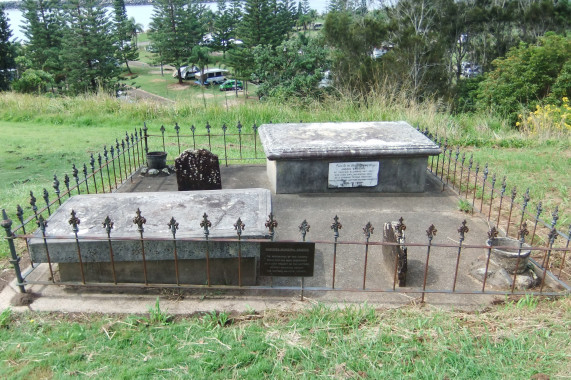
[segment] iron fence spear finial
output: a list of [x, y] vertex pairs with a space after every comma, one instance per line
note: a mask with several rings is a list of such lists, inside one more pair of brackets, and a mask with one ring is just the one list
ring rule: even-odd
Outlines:
[[175, 219], [174, 217], [171, 217], [171, 219], [167, 225], [171, 231], [173, 238], [175, 238], [177, 230], [179, 229], [179, 224]]
[[239, 238], [245, 228], [245, 224], [242, 221], [240, 217], [239, 217], [234, 225], [234, 229], [235, 229], [238, 236]]
[[73, 232], [77, 234], [77, 233], [79, 230], [79, 228], [78, 227], [81, 221], [80, 220], [77, 216], [75, 211], [72, 208], [71, 215], [71, 216], [68, 222], [72, 227]]
[[310, 227], [310, 226], [305, 219], [304, 219], [302, 223], [300, 224], [299, 229], [300, 232], [302, 236], [303, 241], [305, 241], [307, 232], [309, 231]]
[[333, 219], [335, 220], [331, 226], [331, 230], [332, 228], [334, 232], [334, 237], [337, 238], [339, 237], [339, 230], [342, 229], [342, 225], [339, 221], [339, 217], [336, 215]]
[[200, 224], [200, 228], [201, 226], [204, 230], [203, 234], [204, 232], [205, 237], [208, 237], [209, 235], [209, 227], [213, 226], [212, 225], [208, 218], [208, 216], [205, 212], [203, 215], [203, 219]]

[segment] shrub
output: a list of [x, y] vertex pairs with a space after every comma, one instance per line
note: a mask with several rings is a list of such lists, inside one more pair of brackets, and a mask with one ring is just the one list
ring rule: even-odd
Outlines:
[[517, 120], [517, 115], [522, 107], [534, 108], [544, 99], [550, 95], [554, 86], [561, 96], [571, 96], [571, 86], [565, 85], [565, 78], [569, 78], [571, 54], [571, 36], [562, 36], [549, 33], [540, 39], [538, 44], [529, 46], [523, 43], [517, 47], [510, 50], [505, 58], [499, 58], [494, 61], [495, 70], [487, 74], [485, 78], [479, 85], [478, 91], [479, 109], [491, 109], [508, 118], [512, 126]]
[[536, 105], [535, 111], [530, 111], [524, 118], [524, 114], [519, 114], [516, 124], [519, 128], [535, 135], [539, 134], [542, 135], [562, 132], [567, 133], [571, 132], [571, 109], [568, 97], [563, 97], [560, 105], [554, 105], [550, 104], [542, 105]]
[[54, 83], [54, 79], [52, 75], [42, 70], [28, 69], [22, 74], [21, 78], [13, 83], [13, 89], [18, 92], [25, 93], [43, 93], [47, 91], [49, 86], [50, 86]]

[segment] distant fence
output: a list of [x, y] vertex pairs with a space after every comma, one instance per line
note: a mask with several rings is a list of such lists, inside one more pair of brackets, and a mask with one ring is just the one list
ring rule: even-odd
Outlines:
[[[18, 204], [12, 219], [4, 209], [2, 225], [5, 229], [11, 257], [11, 262], [14, 266], [20, 288], [23, 292], [26, 284], [31, 284], [26, 278], [29, 273], [22, 273], [19, 263], [21, 259], [14, 243], [19, 240], [24, 254], [28, 256], [27, 239], [64, 200], [75, 194], [86, 194], [114, 192], [125, 182], [130, 180], [146, 162], [146, 153], [155, 149], [165, 151], [173, 157], [189, 148], [195, 149], [206, 148], [218, 155], [220, 162], [226, 165], [233, 162], [264, 162], [265, 158], [258, 136], [258, 127], [245, 128], [239, 123], [234, 127], [220, 126], [215, 130], [208, 123], [201, 132], [193, 125], [183, 128], [176, 124], [170, 132], [162, 125], [157, 133], [150, 133], [146, 125], [104, 147], [102, 152], [90, 155], [88, 163], [73, 165], [70, 172], [61, 177], [54, 176], [52, 193], [44, 188], [42, 196], [44, 202], [40, 206], [35, 195], [30, 191], [29, 207], [23, 208]], [[490, 223], [495, 225], [495, 231], [520, 240], [528, 239], [537, 260], [536, 265], [543, 272], [542, 283], [549, 277], [561, 283], [560, 278], [569, 278], [571, 274], [567, 272], [569, 257], [571, 228], [564, 230], [557, 226], [559, 216], [556, 208], [549, 223], [541, 219], [543, 210], [540, 201], [534, 213], [528, 211], [529, 191], [521, 196], [522, 202], [517, 201], [517, 192], [514, 187], [507, 195], [507, 180], [504, 176], [501, 181], [494, 175], [490, 176], [488, 165], [482, 167], [471, 158], [466, 159], [466, 154], [447, 144], [446, 140], [433, 136], [426, 130], [422, 132], [442, 147], [442, 154], [429, 159], [428, 170], [443, 186], [452, 188], [472, 206], [472, 212], [477, 211], [486, 217]], [[430, 238], [428, 243], [405, 243], [411, 247], [416, 246], [426, 248], [428, 252], [436, 247], [461, 250], [466, 249], [490, 249], [490, 246], [432, 245]], [[320, 244], [333, 245], [334, 253], [338, 244], [357, 245], [391, 245], [384, 242], [340, 242], [316, 242]], [[433, 291], [425, 288], [406, 291], [425, 293]], [[334, 290], [334, 287], [320, 286], [312, 290]], [[452, 289], [439, 289], [438, 292], [448, 292]], [[46, 235], [46, 240], [58, 238]], [[543, 246], [536, 246], [541, 240]], [[14, 225], [13, 219], [20, 221]], [[542, 288], [539, 293], [546, 294]]]

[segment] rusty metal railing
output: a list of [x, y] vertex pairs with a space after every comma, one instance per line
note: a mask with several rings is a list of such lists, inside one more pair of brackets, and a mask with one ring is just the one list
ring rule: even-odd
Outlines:
[[[14, 234], [11, 230], [11, 221], [3, 210], [3, 223], [11, 249], [16, 240], [43, 239], [46, 259], [43, 264], [34, 263], [27, 273], [17, 272], [18, 285], [23, 293], [26, 285], [63, 285], [129, 287], [174, 287], [178, 288], [232, 290], [265, 289], [277, 292], [299, 290], [302, 298], [308, 292], [412, 293], [421, 295], [421, 302], [424, 302], [426, 294], [440, 293], [447, 294], [527, 294], [553, 296], [570, 294], [571, 287], [548, 270], [548, 265], [542, 265], [532, 260], [534, 270], [539, 280], [532, 289], [516, 290], [518, 271], [514, 272], [512, 286], [492, 289], [487, 284], [492, 248], [514, 248], [510, 247], [492, 247], [492, 240], [498, 235], [495, 226], [488, 231], [487, 242], [483, 245], [464, 244], [464, 237], [469, 230], [464, 220], [458, 229], [459, 241], [455, 244], [437, 242], [437, 229], [432, 223], [426, 231], [426, 241], [416, 242], [405, 241], [403, 232], [406, 228], [401, 217], [397, 228], [398, 238], [395, 243], [371, 240], [374, 228], [370, 221], [362, 228], [364, 241], [339, 241], [340, 220], [336, 215], [333, 219], [331, 240], [313, 240], [323, 253], [323, 260], [332, 264], [331, 271], [323, 269], [309, 287], [302, 276], [298, 286], [293, 281], [277, 284], [270, 279], [259, 278], [256, 285], [243, 285], [241, 254], [243, 244], [274, 241], [278, 224], [273, 214], [270, 214], [266, 223], [267, 239], [243, 239], [242, 232], [246, 227], [239, 217], [235, 224], [236, 237], [232, 238], [209, 238], [212, 225], [205, 212], [199, 225], [190, 227], [195, 231], [203, 230], [203, 238], [180, 238], [175, 235], [181, 226], [173, 217], [168, 223], [169, 231], [164, 237], [146, 238], [143, 225], [148, 221], [137, 209], [132, 222], [138, 227], [133, 236], [114, 237], [112, 233], [114, 222], [107, 216], [101, 223], [101, 234], [78, 235], [76, 230], [82, 216], [72, 211], [69, 222], [71, 233], [65, 236], [52, 235], [42, 216], [38, 218], [41, 234]], [[367, 270], [371, 267], [371, 258], [379, 258], [378, 247], [395, 246], [415, 251], [415, 257], [422, 258], [422, 277], [412, 281], [415, 285], [396, 287], [397, 265], [383, 276], [377, 268], [368, 274]], [[214, 285], [210, 280], [209, 253], [216, 242], [238, 244], [238, 285]], [[200, 242], [204, 244], [205, 270], [206, 284], [186, 283], [180, 279], [180, 259], [177, 254], [177, 247], [186, 242]], [[57, 281], [57, 266], [50, 258], [51, 243], [64, 240], [75, 242], [81, 281]], [[125, 282], [116, 268], [113, 246], [124, 241], [140, 242], [140, 256], [137, 261], [144, 269], [142, 278], [137, 282]], [[82, 248], [82, 244], [87, 241], [102, 241], [101, 247], [108, 246], [108, 252], [100, 252], [101, 260], [110, 259], [112, 282], [86, 281]], [[157, 241], [172, 241], [172, 270], [163, 281], [148, 281], [148, 259], [145, 254], [145, 248], [149, 243]], [[458, 278], [469, 276], [466, 268], [462, 269], [457, 263], [467, 261], [465, 256], [474, 257], [474, 250], [486, 253], [485, 269], [481, 286], [458, 287]], [[555, 257], [568, 254], [570, 245], [563, 248], [554, 247], [555, 233], [551, 236], [547, 247], [530, 247], [524, 244], [528, 235], [527, 224], [523, 223], [519, 234], [518, 263], [523, 250], [533, 250], [545, 256], [547, 263]], [[337, 270], [340, 259], [355, 258], [355, 254], [363, 264], [360, 276]], [[429, 280], [436, 276], [431, 273], [430, 260], [439, 259], [442, 271], [449, 275], [445, 285], [430, 286]], [[50, 274], [49, 278], [30, 278], [31, 273], [42, 265], [47, 266]], [[306, 219], [299, 225], [300, 241], [307, 242], [310, 226]], [[380, 278], [388, 279], [383, 285], [378, 283]], [[363, 254], [359, 254], [359, 247], [364, 247]], [[32, 255], [28, 246], [25, 254]], [[14, 258], [15, 264], [20, 259]]]
[[[551, 235], [555, 236], [555, 246], [562, 248], [569, 248], [569, 239], [571, 235], [571, 226], [557, 226], [559, 218], [559, 206], [554, 208], [549, 222], [541, 218], [545, 211], [541, 200], [536, 203], [535, 212], [531, 211], [529, 206], [531, 201], [529, 187], [521, 197], [518, 203], [518, 191], [515, 186], [509, 191], [506, 175], [500, 180], [495, 174], [491, 174], [487, 163], [482, 167], [479, 162], [474, 162], [473, 155], [468, 155], [459, 148], [449, 145], [447, 139], [431, 134], [427, 129], [423, 131], [418, 129], [442, 148], [442, 153], [435, 157], [431, 157], [428, 168], [429, 172], [442, 183], [443, 188], [448, 187], [455, 191], [464, 201], [469, 203], [471, 213], [478, 212], [487, 218], [488, 223], [495, 224], [499, 232], [517, 239], [523, 224], [533, 225], [530, 242], [537, 245], [542, 244], [546, 246], [550, 245]], [[558, 272], [557, 276], [561, 278], [569, 257], [565, 254], [555, 261], [551, 261], [550, 268]], [[541, 266], [546, 265], [545, 257], [541, 257]], [[566, 275], [571, 276], [571, 272]]]

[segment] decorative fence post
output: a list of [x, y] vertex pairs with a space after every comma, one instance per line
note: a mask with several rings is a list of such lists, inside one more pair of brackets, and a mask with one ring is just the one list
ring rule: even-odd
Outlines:
[[181, 154], [180, 141], [180, 128], [178, 124], [179, 123], [175, 123], [175, 127], [174, 128], [177, 136], [177, 140], [178, 150], [179, 155]]
[[512, 284], [511, 292], [513, 293], [515, 289], [517, 274], [521, 258], [521, 253], [525, 240], [525, 236], [529, 235], [529, 231], [527, 229], [527, 223], [523, 223], [520, 227], [519, 234], [518, 238], [520, 239], [519, 244], [518, 251], [518, 255], [514, 272], [514, 276]]
[[241, 138], [242, 130], [242, 126], [239, 120], [237, 126], [239, 141], [239, 155], [241, 160], [242, 158], [242, 136]]
[[44, 219], [42, 215], [40, 215], [38, 220], [36, 222], [42, 233], [43, 242], [44, 244], [44, 248], [46, 253], [46, 257], [48, 262], [48, 267], [50, 272], [50, 276], [53, 283], [55, 283], [55, 280], [51, 262], [46, 236], [46, 230], [48, 223]]
[[336, 265], [337, 247], [337, 243], [339, 236], [339, 231], [342, 227], [342, 225], [339, 221], [339, 219], [337, 215], [333, 218], [335, 220], [331, 226], [331, 228], [334, 232], [334, 244], [333, 249], [334, 247], [333, 256], [333, 263], [332, 284], [332, 289], [335, 289], [335, 281]]
[[543, 268], [544, 266], [543, 274], [541, 282], [540, 291], [540, 293], [543, 292], [543, 288], [545, 283], [545, 279], [547, 274], [547, 271], [549, 264], [550, 257], [554, 242], [557, 236], [557, 230], [553, 227], [550, 232], [548, 238], [549, 238], [548, 249], [545, 262]]
[[83, 166], [84, 182], [85, 182], [86, 190], [87, 194], [90, 194], [88, 182], [88, 173], [86, 164], [84, 162]]
[[371, 234], [373, 234], [374, 228], [369, 221], [366, 225], [363, 229], [364, 234], [366, 238], [365, 253], [364, 269], [363, 280], [363, 285], [362, 287], [364, 291], [366, 287], [366, 282], [367, 266], [368, 256], [369, 242]]
[[9, 246], [11, 257], [10, 263], [13, 265], [18, 283], [18, 286], [21, 293], [25, 293], [26, 292], [19, 263], [20, 263], [20, 258], [17, 253], [15, 248], [14, 241], [15, 236], [11, 229], [12, 224], [12, 220], [8, 218], [4, 208], [2, 211], [2, 219], [1, 226], [5, 229], [6, 237]]
[[496, 228], [497, 227], [492, 227], [488, 232], [488, 238], [487, 242], [488, 248], [486, 263], [483, 282], [482, 290], [482, 294], [485, 290], [485, 287], [488, 274], [489, 264], [492, 248], [492, 240], [496, 238], [498, 236], [498, 232]]
[[82, 280], [82, 283], [85, 284], [85, 277], [82, 259], [81, 254], [81, 250], [78, 237], [78, 232], [79, 230], [78, 225], [80, 224], [80, 220], [79, 217], [78, 219], [74, 210], [72, 210], [71, 213], [71, 218], [69, 219], [69, 223], [72, 227], [73, 232], [74, 232], [77, 250], [78, 258], [79, 261]]
[[53, 178], [54, 178], [52, 187], [53, 187], [57, 197], [58, 204], [61, 205], [60, 191], [59, 187], [60, 183], [55, 173]]
[[[302, 237], [302, 242], [306, 242], [306, 235], [310, 228], [310, 226], [305, 219], [304, 219], [302, 223], [300, 224], [299, 229], [300, 232]], [[301, 276], [301, 301], [305, 300], [304, 299], [304, 278], [305, 277]]]
[[480, 209], [480, 213], [482, 213], [484, 196], [485, 192], [485, 186], [489, 171], [488, 170], [488, 165], [486, 162], [485, 167], [483, 173], [483, 180], [482, 191]]
[[[272, 212], [271, 211], [265, 224], [265, 226], [269, 231], [270, 241], [274, 242], [275, 238], [275, 230], [278, 226], [278, 222], [276, 221]], [[273, 285], [273, 276], [271, 276], [270, 279], [270, 287], [274, 286]]]
[[111, 239], [110, 235], [114, 225], [109, 216], [107, 216], [103, 222], [102, 224], [106, 231], [108, 239], [108, 244], [110, 257], [110, 261], [112, 266], [112, 272], [113, 276], [114, 284], [117, 285], [117, 281], [115, 268], [114, 255]]
[[209, 229], [212, 225], [211, 223], [208, 219], [208, 215], [204, 212], [203, 219], [200, 224], [200, 227], [202, 227], [204, 231], [203, 232], [205, 237], [206, 247], [205, 255], [206, 259], [207, 283], [209, 287], [210, 285], [211, 287], [210, 275], [209, 250], [209, 246], [208, 242], [209, 238]]
[[241, 288], [242, 284], [241, 265], [241, 238], [242, 232], [245, 228], [245, 225], [241, 220], [239, 217], [234, 225], [238, 238], [238, 283]]
[[465, 234], [469, 232], [469, 229], [466, 224], [466, 220], [464, 220], [461, 225], [458, 229], [458, 231], [460, 235], [459, 243], [457, 255], [457, 260], [456, 264], [452, 291], [455, 292], [455, 287], [457, 279], [457, 276], [459, 268], [459, 264], [461, 255], [462, 245], [465, 238]]
[[227, 150], [226, 135], [227, 127], [225, 123], [224, 123], [222, 127], [223, 133], [224, 152], [225, 160], [225, 166], [228, 167], [228, 161]]
[[144, 231], [144, 227], [143, 226], [146, 222], [146, 218], [141, 215], [141, 212], [139, 208], [138, 208], [136, 212], [136, 216], [133, 220], [133, 223], [136, 225], [140, 235], [141, 246], [143, 263], [144, 279], [145, 285], [148, 285], [147, 272], [146, 260], [145, 253], [144, 239], [143, 235]]
[[171, 217], [171, 219], [167, 225], [171, 231], [173, 238], [174, 259], [175, 263], [175, 270], [176, 280], [177, 286], [180, 286], [179, 277], [178, 255], [177, 250], [176, 237], [176, 233], [179, 227], [179, 223], [176, 221], [174, 217]]
[[491, 213], [493, 206], [493, 199], [495, 187], [496, 179], [496, 174], [494, 173], [492, 177], [491, 191], [489, 209], [488, 216], [487, 220], [490, 221]]
[[421, 299], [421, 303], [424, 303], [426, 286], [428, 272], [429, 260], [431, 248], [432, 240], [435, 235], [436, 235], [437, 231], [437, 230], [433, 224], [432, 223], [426, 231], [428, 239], [427, 254], [427, 256], [425, 266], [423, 285], [423, 287]]
[[[143, 132], [144, 145], [144, 149], [145, 155], [148, 154], [148, 137], [149, 137], [148, 133], [148, 129], [146, 125], [146, 123], [144, 123]], [[148, 167], [148, 162], [147, 165]]]
[[509, 230], [511, 222], [511, 218], [514, 204], [515, 199], [517, 195], [517, 191], [515, 185], [513, 189], [512, 188], [512, 192], [511, 199], [510, 208], [507, 225], [506, 230], [506, 236], [509, 236]]

